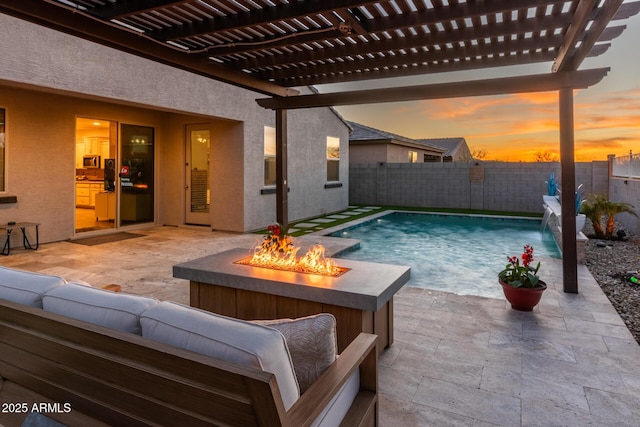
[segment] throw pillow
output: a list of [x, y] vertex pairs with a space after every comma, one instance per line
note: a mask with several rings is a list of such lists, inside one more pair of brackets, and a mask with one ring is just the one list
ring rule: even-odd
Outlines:
[[337, 345], [336, 318], [330, 314], [324, 313], [316, 315], [294, 319], [256, 320], [251, 322], [278, 329], [284, 336], [290, 353], [301, 392], [302, 393], [337, 359]]

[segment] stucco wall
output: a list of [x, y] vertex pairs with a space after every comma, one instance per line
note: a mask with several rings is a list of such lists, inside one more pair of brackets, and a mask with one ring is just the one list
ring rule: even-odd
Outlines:
[[350, 162], [356, 164], [362, 164], [380, 162], [387, 162], [387, 155], [386, 144], [351, 144], [349, 148], [350, 156]]
[[[255, 100], [263, 95], [183, 71], [0, 14], [0, 87], [3, 95], [0, 99], [0, 106], [7, 109], [7, 194], [18, 194], [19, 203], [0, 207], [0, 222], [15, 220], [46, 222], [41, 235], [42, 242], [73, 238], [74, 180], [74, 133], [75, 115], [81, 115], [156, 127], [158, 223], [176, 225], [184, 223], [184, 124], [211, 122], [213, 129], [212, 165], [218, 173], [212, 175], [212, 228], [242, 232], [262, 227], [275, 219], [275, 195], [260, 195], [263, 184], [263, 126], [275, 126], [275, 113], [257, 106]], [[303, 218], [345, 208], [348, 202], [348, 128], [330, 109], [293, 112], [289, 118], [289, 161], [290, 181], [295, 183], [289, 203], [290, 219]], [[341, 175], [344, 180], [344, 187], [328, 190], [319, 184], [319, 176], [326, 173], [325, 147], [327, 135], [340, 137], [343, 156]], [[33, 172], [34, 164], [48, 166]]]
[[[366, 204], [473, 209], [504, 211], [535, 212], [542, 213], [541, 196], [547, 192], [545, 182], [549, 177], [550, 172], [554, 172], [557, 181], [561, 182], [560, 167], [559, 163], [453, 162], [454, 163], [382, 164], [372, 164], [350, 165], [350, 204]], [[576, 185], [583, 184], [583, 191], [588, 194], [596, 192], [604, 194], [608, 192], [607, 184], [602, 177], [608, 167], [606, 162], [576, 163]]]

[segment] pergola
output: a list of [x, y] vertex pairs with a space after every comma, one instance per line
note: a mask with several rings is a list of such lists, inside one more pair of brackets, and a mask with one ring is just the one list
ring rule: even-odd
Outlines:
[[[640, 3], [620, 0], [379, 0], [375, 1], [317, 0], [4, 0], [0, 2], [0, 12], [218, 80], [249, 89], [270, 97], [256, 100], [263, 107], [273, 109], [276, 114], [277, 174], [277, 220], [287, 224], [287, 156], [286, 113], [288, 109], [544, 91], [558, 91], [562, 187], [561, 203], [573, 207], [575, 186], [573, 90], [595, 85], [608, 73], [608, 68], [579, 70], [585, 58], [602, 54], [626, 27], [610, 23], [629, 18], [640, 11]], [[302, 95], [293, 87], [541, 63], [550, 63], [550, 73], [404, 87], [392, 87], [374, 90]], [[563, 284], [565, 292], [578, 292], [575, 215], [562, 215]]]

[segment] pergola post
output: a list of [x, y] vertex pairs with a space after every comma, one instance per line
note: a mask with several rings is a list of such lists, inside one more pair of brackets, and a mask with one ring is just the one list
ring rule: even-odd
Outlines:
[[574, 137], [574, 121], [573, 88], [569, 87], [559, 89], [559, 114], [560, 136], [561, 184], [561, 197], [562, 213], [561, 217], [562, 235], [563, 290], [567, 293], [578, 293], [577, 270], [576, 227], [576, 216], [574, 212], [576, 187], [575, 182]]
[[278, 223], [284, 228], [288, 227], [288, 200], [287, 155], [287, 109], [275, 109], [276, 117], [276, 205], [276, 218]]

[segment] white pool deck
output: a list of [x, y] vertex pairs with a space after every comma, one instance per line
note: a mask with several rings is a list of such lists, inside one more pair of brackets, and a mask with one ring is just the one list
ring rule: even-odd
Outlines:
[[[379, 362], [380, 426], [640, 426], [640, 348], [587, 269], [579, 265], [579, 295], [562, 293], [561, 259], [542, 259], [540, 274], [549, 286], [539, 306], [531, 314], [510, 310], [506, 301], [405, 287], [395, 296], [395, 342], [381, 357]], [[98, 285], [117, 283], [127, 292], [188, 303], [189, 281], [172, 278], [172, 265], [238, 247], [251, 247], [261, 239], [255, 235], [212, 232], [207, 228], [185, 227], [158, 227], [134, 232], [145, 236], [94, 246], [86, 246], [68, 242], [44, 244], [36, 251], [17, 249], [9, 256], [0, 258], [1, 265], [63, 276], [69, 280], [80, 279]], [[299, 239], [315, 243], [321, 240], [332, 254], [349, 242], [330, 238], [308, 236]]]

